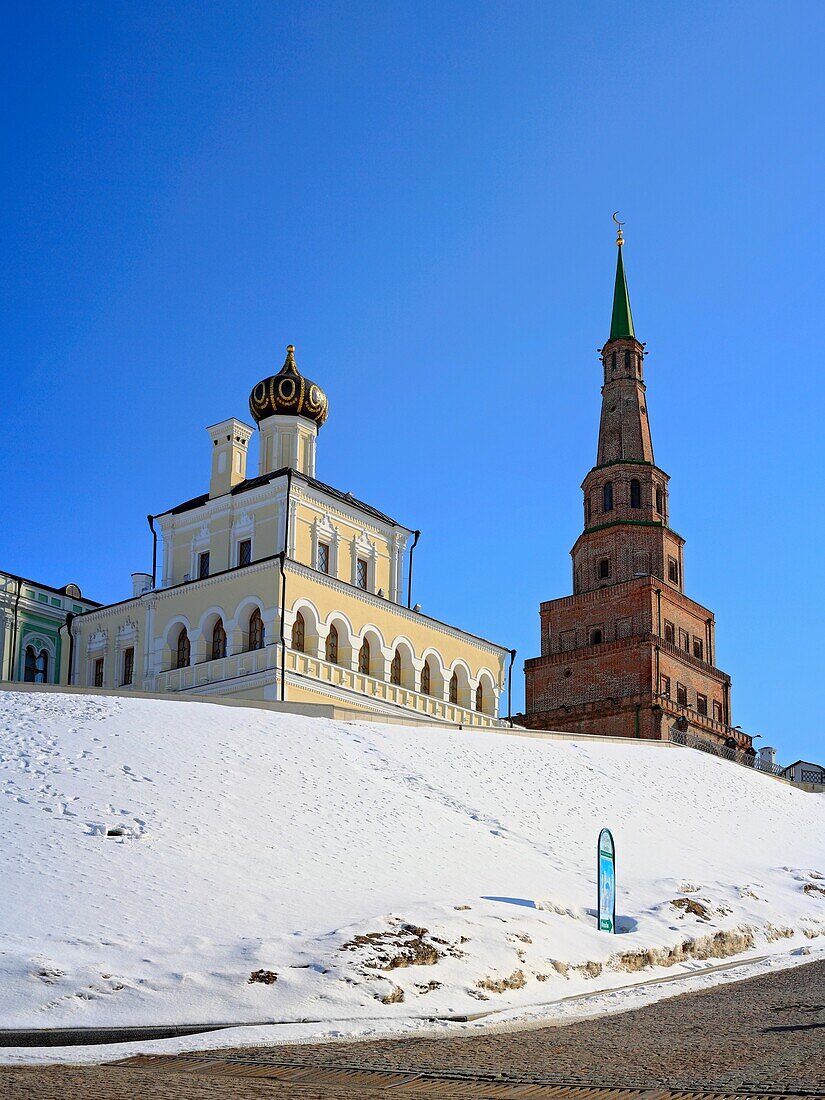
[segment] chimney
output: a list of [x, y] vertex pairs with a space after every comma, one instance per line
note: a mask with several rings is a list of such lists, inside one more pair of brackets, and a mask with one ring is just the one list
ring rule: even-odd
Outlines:
[[137, 597], [141, 595], [145, 592], [151, 590], [152, 586], [152, 575], [144, 572], [136, 572], [131, 574], [132, 582], [132, 593], [133, 597]]
[[212, 442], [212, 469], [209, 492], [210, 499], [228, 493], [230, 489], [246, 479], [247, 450], [249, 440], [254, 430], [234, 417], [207, 428]]

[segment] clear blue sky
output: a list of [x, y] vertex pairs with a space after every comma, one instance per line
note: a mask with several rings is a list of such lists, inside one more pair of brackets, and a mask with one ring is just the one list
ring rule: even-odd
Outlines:
[[823, 672], [822, 333], [825, 257], [823, 170], [825, 8], [819, 3], [439, 3], [92, 3], [15, 5], [4, 23], [2, 224], [3, 522], [0, 566], [59, 585], [72, 579], [101, 601], [126, 597], [131, 572], [151, 565], [146, 517], [207, 488], [210, 456], [205, 426], [232, 414], [247, 419], [247, 392], [296, 343], [299, 366], [328, 389], [332, 412], [319, 440], [318, 475], [423, 530], [416, 558], [415, 595], [426, 611], [518, 648], [520, 660], [538, 652], [538, 603], [571, 591], [569, 550], [582, 526], [580, 483], [595, 457], [601, 375], [596, 350], [607, 338], [615, 256], [610, 213], [619, 208], [627, 221], [625, 254], [637, 333], [648, 345], [647, 382], [657, 461], [671, 476], [671, 521], [686, 538], [686, 590], [718, 615], [718, 663], [733, 675], [734, 721], [779, 747], [781, 760], [825, 756], [817, 685]]

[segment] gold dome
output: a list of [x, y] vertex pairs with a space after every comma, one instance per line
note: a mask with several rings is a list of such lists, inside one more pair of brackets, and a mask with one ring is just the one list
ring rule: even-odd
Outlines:
[[315, 423], [318, 427], [322, 426], [328, 416], [328, 400], [324, 391], [315, 383], [301, 375], [295, 363], [294, 346], [289, 344], [284, 365], [278, 373], [259, 382], [252, 390], [249, 400], [250, 412], [257, 423], [274, 414], [302, 416]]

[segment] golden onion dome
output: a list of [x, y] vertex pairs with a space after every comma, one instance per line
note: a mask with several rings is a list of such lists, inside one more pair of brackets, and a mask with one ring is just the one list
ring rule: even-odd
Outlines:
[[325, 422], [328, 414], [328, 399], [322, 388], [301, 374], [296, 365], [293, 345], [288, 345], [285, 363], [278, 373], [259, 382], [251, 392], [249, 400], [250, 411], [256, 423], [272, 415], [298, 415], [312, 421], [319, 427]]

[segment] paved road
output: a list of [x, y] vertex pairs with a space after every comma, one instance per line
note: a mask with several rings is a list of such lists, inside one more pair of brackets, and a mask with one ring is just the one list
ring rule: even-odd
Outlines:
[[[253, 1079], [245, 1074], [274, 1072], [278, 1063], [290, 1062], [323, 1068], [357, 1065], [411, 1070], [479, 1072], [568, 1084], [582, 1081], [594, 1086], [685, 1089], [722, 1093], [825, 1095], [825, 961], [681, 996], [628, 1013], [570, 1025], [496, 1034], [481, 1032], [468, 1037], [409, 1038], [352, 1044], [250, 1048], [215, 1055], [218, 1064], [172, 1072], [173, 1058], [153, 1067], [0, 1069], [0, 1097], [18, 1100], [132, 1100], [234, 1100], [293, 1096], [307, 1100], [367, 1100], [388, 1095], [385, 1081], [313, 1081], [311, 1073], [299, 1081]], [[407, 1097], [517, 1096], [519, 1089], [481, 1088], [424, 1080], [394, 1087], [389, 1094]], [[243, 1059], [235, 1077], [227, 1069], [226, 1056]]]

